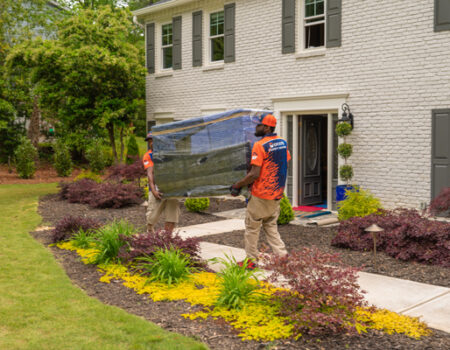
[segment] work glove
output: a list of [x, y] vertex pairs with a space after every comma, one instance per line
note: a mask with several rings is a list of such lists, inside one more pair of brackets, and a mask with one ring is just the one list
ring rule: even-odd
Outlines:
[[238, 186], [232, 185], [229, 189], [232, 196], [234, 196], [234, 197], [239, 195], [241, 191], [241, 188], [236, 187]]

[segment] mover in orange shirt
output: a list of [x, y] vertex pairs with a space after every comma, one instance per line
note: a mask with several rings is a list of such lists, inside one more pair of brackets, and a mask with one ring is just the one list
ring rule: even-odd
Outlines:
[[283, 255], [287, 254], [286, 248], [278, 232], [277, 221], [280, 211], [280, 201], [283, 196], [287, 175], [288, 162], [291, 158], [285, 140], [277, 136], [274, 132], [276, 125], [276, 119], [273, 115], [269, 114], [261, 117], [255, 131], [255, 135], [263, 138], [255, 143], [252, 150], [251, 169], [249, 173], [242, 179], [231, 186], [230, 190], [232, 195], [237, 195], [242, 187], [251, 184], [251, 196], [248, 202], [245, 221], [245, 249], [247, 257], [250, 261], [246, 268], [254, 269], [258, 256], [257, 243], [258, 243], [261, 226], [264, 228], [268, 242], [275, 254], [279, 255]]
[[148, 204], [146, 216], [147, 222], [147, 232], [153, 232], [155, 224], [158, 222], [160, 216], [164, 211], [165, 221], [164, 230], [172, 232], [179, 220], [180, 209], [178, 199], [174, 198], [163, 198], [163, 194], [158, 189], [154, 181], [154, 167], [152, 149], [153, 151], [153, 140], [152, 133], [149, 131], [145, 139], [148, 143], [148, 151], [144, 154], [143, 161], [144, 168], [146, 169], [148, 178], [149, 188]]

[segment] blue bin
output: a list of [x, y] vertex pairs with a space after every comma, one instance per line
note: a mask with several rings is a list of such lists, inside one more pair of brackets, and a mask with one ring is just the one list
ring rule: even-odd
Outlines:
[[346, 193], [345, 195], [346, 190], [350, 190], [352, 191], [354, 190], [358, 191], [357, 187], [356, 187], [352, 185], [337, 185], [336, 188], [336, 202], [342, 201], [343, 200], [347, 198]]

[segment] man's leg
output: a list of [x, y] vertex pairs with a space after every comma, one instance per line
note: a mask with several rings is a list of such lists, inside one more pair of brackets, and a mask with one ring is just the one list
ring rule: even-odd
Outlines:
[[172, 232], [178, 223], [179, 219], [180, 211], [179, 204], [179, 200], [174, 198], [168, 198], [167, 200], [166, 198], [165, 213], [165, 224], [164, 228], [166, 232], [167, 231]]
[[274, 254], [282, 256], [287, 254], [284, 242], [282, 240], [278, 231], [277, 221], [279, 216], [280, 211], [279, 200], [272, 200], [267, 202], [267, 207], [272, 213], [271, 215], [264, 219], [262, 224], [266, 234], [267, 240], [272, 249]]
[[245, 225], [246, 228], [244, 237], [245, 241], [245, 248], [246, 256], [257, 261], [259, 252], [258, 251], [257, 246], [259, 238], [260, 230], [262, 223], [262, 219], [258, 214], [259, 208], [257, 199], [254, 199], [257, 197], [251, 197], [248, 203], [246, 212]]
[[150, 232], [154, 232], [154, 227], [158, 221], [161, 214], [164, 208], [164, 200], [158, 200], [150, 191], [149, 195], [147, 211], [146, 215], [147, 227], [147, 232], [152, 233]]

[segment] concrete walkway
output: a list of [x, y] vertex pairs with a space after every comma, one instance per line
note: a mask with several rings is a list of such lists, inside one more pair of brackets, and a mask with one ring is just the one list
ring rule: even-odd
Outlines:
[[[418, 317], [431, 327], [450, 333], [450, 288], [431, 285], [369, 273], [360, 272], [358, 281], [362, 290], [366, 291], [365, 298], [369, 303], [379, 308], [385, 308], [401, 314]], [[182, 238], [197, 237], [245, 229], [243, 217], [245, 209], [239, 209], [215, 214], [230, 219], [203, 224], [183, 227], [177, 230]], [[245, 259], [245, 250], [212, 243], [200, 242], [201, 255], [204, 259], [221, 258], [232, 256], [238, 261]], [[221, 267], [221, 263], [209, 264], [213, 270], [218, 271]], [[302, 225], [306, 222], [297, 220], [293, 223]]]

